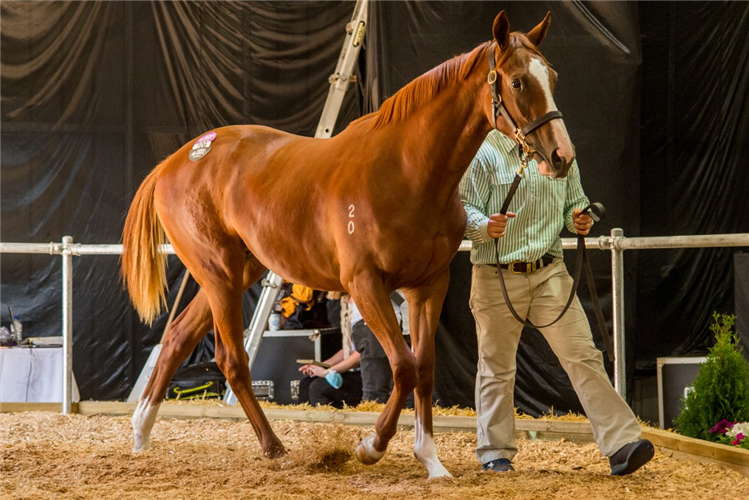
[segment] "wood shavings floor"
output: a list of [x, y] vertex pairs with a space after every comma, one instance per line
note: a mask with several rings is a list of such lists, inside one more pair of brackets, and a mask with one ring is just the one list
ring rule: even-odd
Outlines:
[[439, 433], [435, 438], [442, 462], [455, 478], [427, 481], [425, 471], [412, 455], [413, 431], [398, 431], [381, 463], [368, 467], [358, 464], [351, 454], [356, 443], [373, 429], [316, 423], [276, 422], [271, 423], [290, 453], [276, 462], [263, 458], [251, 425], [245, 421], [208, 419], [192, 420], [157, 419], [152, 435], [153, 449], [134, 456], [129, 417], [66, 415], [44, 412], [0, 413], [1, 470], [0, 495], [3, 500], [90, 499], [266, 499], [471, 498], [550, 499], [744, 499], [749, 498], [749, 478], [714, 465], [701, 465], [680, 462], [657, 453], [653, 461], [630, 477], [610, 478], [608, 463], [594, 444], [580, 445], [565, 441], [520, 441], [515, 473], [499, 474], [481, 472], [473, 451], [475, 433]]

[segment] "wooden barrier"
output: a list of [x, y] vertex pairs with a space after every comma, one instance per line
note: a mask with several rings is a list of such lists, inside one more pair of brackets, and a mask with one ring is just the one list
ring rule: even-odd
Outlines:
[[749, 450], [682, 436], [675, 433], [653, 428], [643, 428], [643, 437], [651, 440], [665, 455], [679, 460], [700, 463], [712, 463], [736, 470], [749, 478]]
[[[585, 422], [572, 422], [549, 420], [516, 419], [516, 432], [520, 438], [541, 439], [551, 440], [563, 438], [576, 442], [589, 442], [593, 440], [589, 424]], [[380, 414], [376, 412], [317, 410], [315, 409], [288, 409], [264, 408], [263, 410], [269, 420], [288, 420], [295, 421], [336, 423], [361, 426], [373, 426]], [[245, 415], [240, 407], [228, 406], [186, 405], [163, 404], [159, 410], [159, 416], [169, 418], [215, 418], [246, 419]], [[436, 432], [476, 432], [476, 417], [433, 415], [433, 424]], [[87, 415], [98, 414], [127, 415], [133, 412], [135, 404], [112, 402], [80, 402], [79, 413]], [[414, 414], [401, 414], [398, 425], [403, 428], [413, 428], [415, 418]]]

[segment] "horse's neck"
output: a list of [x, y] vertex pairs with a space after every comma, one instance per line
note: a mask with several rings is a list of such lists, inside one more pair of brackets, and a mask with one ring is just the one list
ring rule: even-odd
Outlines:
[[426, 107], [405, 120], [417, 120], [420, 126], [411, 128], [419, 132], [408, 134], [403, 138], [404, 159], [412, 165], [405, 174], [412, 176], [411, 182], [421, 184], [438, 203], [455, 194], [459, 182], [489, 131], [491, 126], [483, 110], [481, 99], [481, 85], [485, 83], [485, 77], [473, 75], [466, 80], [447, 89], [434, 100], [434, 104]]

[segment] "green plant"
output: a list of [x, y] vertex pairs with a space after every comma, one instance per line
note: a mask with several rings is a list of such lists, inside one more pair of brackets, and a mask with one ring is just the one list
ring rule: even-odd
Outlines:
[[719, 436], [709, 430], [723, 419], [733, 422], [749, 422], [749, 365], [744, 358], [737, 343], [736, 334], [732, 331], [736, 316], [714, 313], [713, 315], [713, 322], [710, 327], [715, 336], [716, 342], [709, 350], [706, 360], [701, 366], [690, 392], [682, 401], [682, 409], [675, 421], [679, 434], [712, 441], [717, 441]]

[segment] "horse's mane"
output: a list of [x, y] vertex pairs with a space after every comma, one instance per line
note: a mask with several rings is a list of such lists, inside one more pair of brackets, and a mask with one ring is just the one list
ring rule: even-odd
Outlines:
[[[485, 51], [493, 42], [489, 41], [478, 46], [470, 52], [459, 55], [439, 65], [412, 81], [389, 98], [383, 102], [379, 110], [361, 117], [351, 122], [350, 126], [370, 119], [374, 119], [373, 129], [377, 129], [390, 123], [403, 120], [422, 104], [431, 100], [437, 94], [455, 82], [465, 79], [483, 58]], [[538, 55], [548, 65], [548, 61], [539, 51], [523, 34], [515, 32], [511, 34], [510, 44], [516, 48], [524, 48]], [[502, 64], [512, 51], [505, 51], [498, 62], [498, 67]]]
[[486, 42], [470, 52], [459, 55], [439, 65], [412, 81], [389, 98], [383, 102], [379, 110], [359, 118], [349, 125], [353, 125], [371, 118], [375, 119], [373, 127], [378, 128], [393, 122], [403, 120], [422, 104], [429, 101], [437, 94], [455, 82], [465, 79], [481, 59], [491, 42]]

